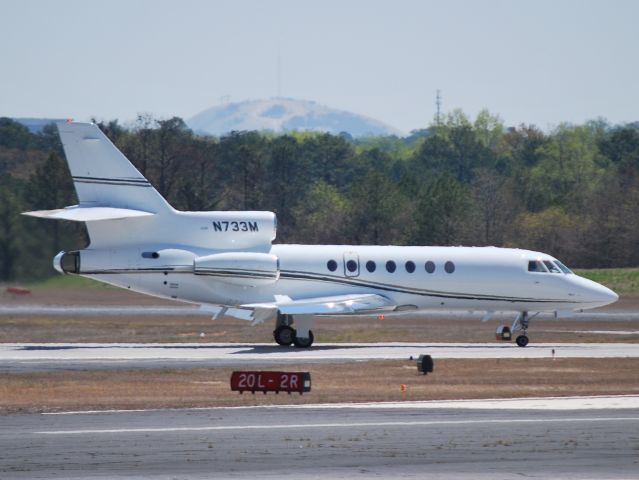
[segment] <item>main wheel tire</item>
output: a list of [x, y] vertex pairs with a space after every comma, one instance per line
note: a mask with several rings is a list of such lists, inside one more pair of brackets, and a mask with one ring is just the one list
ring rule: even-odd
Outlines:
[[529, 341], [528, 337], [524, 335], [521, 335], [516, 338], [516, 342], [519, 347], [525, 347], [528, 345]]
[[314, 336], [312, 331], [309, 331], [309, 335], [308, 338], [300, 338], [296, 336], [295, 335], [294, 341], [294, 345], [299, 348], [308, 348], [312, 345], [314, 340]]
[[284, 325], [279, 327], [274, 330], [273, 335], [275, 342], [282, 346], [289, 346], [293, 344], [296, 338], [295, 331], [292, 327]]

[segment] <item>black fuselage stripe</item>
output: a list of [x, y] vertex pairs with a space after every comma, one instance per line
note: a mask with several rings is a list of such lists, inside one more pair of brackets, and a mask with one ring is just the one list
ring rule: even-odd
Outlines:
[[149, 183], [147, 179], [119, 178], [108, 178], [100, 177], [78, 176], [71, 177], [75, 180], [87, 180], [100, 181], [123, 182], [145, 183]]
[[336, 283], [353, 286], [357, 286], [385, 291], [440, 298], [466, 299], [470, 300], [493, 301], [500, 301], [514, 303], [518, 302], [527, 303], [578, 303], [573, 301], [546, 299], [522, 298], [467, 294], [438, 292], [410, 289], [393, 285], [376, 283], [372, 284], [361, 281], [355, 281], [340, 277], [318, 276], [281, 271], [280, 279], [303, 280], [310, 280], [331, 283]]
[[[580, 302], [563, 300], [506, 297], [490, 296], [485, 296], [469, 294], [449, 294], [442, 292], [415, 291], [389, 284], [376, 284], [372, 285], [364, 282], [356, 282], [348, 280], [344, 278], [335, 277], [317, 276], [281, 271], [280, 274], [280, 279], [293, 280], [316, 281], [354, 286], [363, 287], [375, 290], [439, 298], [463, 300], [494, 301], [498, 301], [512, 303], [552, 303], [575, 304]], [[155, 273], [166, 271], [175, 274], [198, 274], [193, 271], [177, 271], [172, 268], [148, 268], [144, 269], [129, 269], [79, 272], [81, 274], [90, 275], [113, 274], [132, 274]], [[201, 276], [219, 276], [214, 274], [209, 275], [205, 274]]]
[[146, 183], [148, 184], [134, 183], [117, 182], [111, 181], [96, 181], [82, 180], [78, 180], [74, 179], [74, 183], [94, 184], [103, 185], [125, 186], [144, 187], [150, 187], [153, 185]]

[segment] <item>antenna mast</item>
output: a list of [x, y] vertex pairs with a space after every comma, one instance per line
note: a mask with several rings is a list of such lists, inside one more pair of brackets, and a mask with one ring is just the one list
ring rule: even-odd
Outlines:
[[438, 126], [441, 125], [441, 102], [442, 104], [441, 97], [441, 92], [438, 88], [436, 91], [436, 123]]

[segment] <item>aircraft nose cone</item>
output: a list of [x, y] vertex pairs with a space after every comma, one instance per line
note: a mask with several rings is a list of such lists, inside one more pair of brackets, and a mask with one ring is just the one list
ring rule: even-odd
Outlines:
[[615, 293], [615, 292], [608, 288], [600, 285], [601, 289], [602, 289], [601, 294], [603, 298], [603, 300], [607, 302], [606, 304], [612, 303], [616, 302], [619, 298], [618, 294]]
[[618, 295], [614, 292], [608, 288], [604, 287], [606, 290], [606, 298], [607, 296], [609, 302], [612, 303], [617, 302], [615, 301], [619, 300], [619, 295]]
[[599, 306], [604, 306], [615, 302], [620, 298], [615, 292], [608, 288], [602, 285], [595, 282], [589, 282], [584, 297], [586, 297], [589, 302], [595, 303]]

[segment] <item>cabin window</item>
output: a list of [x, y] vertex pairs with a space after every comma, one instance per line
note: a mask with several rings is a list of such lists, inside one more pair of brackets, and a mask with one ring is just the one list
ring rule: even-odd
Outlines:
[[376, 264], [374, 261], [370, 260], [366, 262], [366, 268], [368, 271], [369, 272], [373, 273], [376, 269]]
[[386, 262], [386, 270], [390, 273], [394, 273], [396, 269], [396, 265], [394, 261], [390, 260]]
[[334, 260], [329, 260], [327, 263], [327, 267], [329, 271], [333, 272], [336, 271], [337, 267], [338, 266], [336, 261]]
[[547, 260], [543, 262], [548, 269], [551, 273], [562, 273], [561, 270], [552, 262]]
[[157, 252], [143, 252], [142, 255], [143, 258], [150, 258], [155, 259], [159, 258], [159, 253]]
[[346, 266], [348, 271], [351, 272], [351, 273], [356, 271], [358, 267], [356, 261], [351, 259], [347, 261]]
[[435, 269], [435, 265], [434, 262], [430, 261], [426, 261], [428, 262], [425, 262], [425, 268], [426, 272], [430, 274], [434, 273]]
[[445, 271], [450, 274], [452, 274], [455, 270], [455, 264], [451, 261], [447, 261], [444, 266]]
[[532, 260], [528, 262], [528, 271], [530, 272], [545, 273], [548, 271], [547, 270], [542, 262], [537, 260]]
[[554, 262], [560, 269], [563, 273], [568, 274], [572, 274], [573, 272], [566, 266], [561, 262], [557, 260], [554, 261]]
[[408, 273], [413, 273], [415, 270], [415, 266], [414, 262], [410, 261], [407, 261], [405, 264], [405, 268]]

